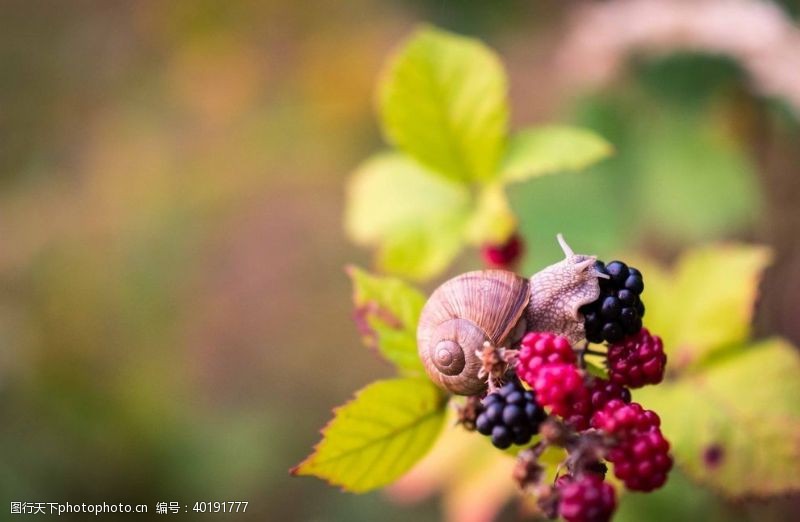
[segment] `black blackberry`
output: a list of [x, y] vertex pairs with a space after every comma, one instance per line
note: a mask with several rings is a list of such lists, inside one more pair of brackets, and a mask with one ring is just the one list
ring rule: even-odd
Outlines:
[[609, 275], [608, 279], [599, 279], [601, 293], [597, 300], [580, 308], [585, 320], [586, 339], [591, 342], [600, 343], [604, 341], [613, 343], [621, 340], [625, 337], [637, 333], [642, 327], [642, 319], [645, 309], [640, 297], [644, 287], [642, 275], [636, 268], [630, 267], [620, 261], [613, 261], [605, 265], [602, 261], [597, 261], [595, 267], [599, 272]]
[[528, 443], [539, 430], [539, 426], [546, 416], [543, 408], [536, 402], [534, 392], [524, 389], [518, 380], [514, 378], [497, 391], [489, 394], [482, 401], [479, 415], [476, 420], [476, 428], [478, 432], [491, 437], [492, 444], [501, 449], [505, 449], [514, 444], [522, 445]]

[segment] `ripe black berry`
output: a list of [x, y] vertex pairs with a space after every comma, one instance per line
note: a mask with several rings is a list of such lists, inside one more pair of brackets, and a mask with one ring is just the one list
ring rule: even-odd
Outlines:
[[534, 393], [524, 389], [518, 380], [514, 379], [495, 392], [488, 394], [482, 402], [481, 410], [476, 420], [476, 428], [478, 432], [491, 437], [492, 444], [501, 449], [508, 448], [512, 443], [520, 445], [528, 443], [533, 436], [538, 433], [541, 422], [545, 419], [546, 415], [542, 407], [536, 402]]
[[599, 260], [595, 266], [598, 272], [608, 275], [608, 279], [599, 279], [601, 293], [597, 300], [580, 308], [583, 315], [587, 341], [599, 343], [604, 341], [614, 343], [641, 330], [644, 311], [644, 306], [641, 301], [640, 296], [644, 288], [643, 280], [640, 272], [620, 261], [613, 261], [606, 266]]

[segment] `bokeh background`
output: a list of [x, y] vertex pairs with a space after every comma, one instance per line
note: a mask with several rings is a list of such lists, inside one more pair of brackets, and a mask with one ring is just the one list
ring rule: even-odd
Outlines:
[[[748, 0], [559, 2], [524, 0], [392, 0], [223, 2], [219, 1], [1, 1], [0, 29], [0, 490], [6, 507], [9, 501], [127, 502], [249, 500], [250, 508], [236, 520], [438, 520], [438, 497], [400, 506], [379, 493], [351, 496], [310, 478], [290, 478], [287, 470], [305, 456], [334, 407], [367, 382], [392, 371], [362, 346], [352, 320], [345, 263], [371, 264], [369, 253], [351, 246], [341, 229], [346, 179], [358, 162], [383, 146], [372, 103], [376, 78], [387, 55], [420, 21], [485, 39], [502, 56], [509, 73], [513, 125], [565, 121], [593, 128], [615, 144], [617, 155], [586, 173], [540, 179], [510, 195], [529, 249], [526, 272], [557, 259], [554, 232], [563, 231], [576, 249], [606, 256], [633, 249], [668, 261], [686, 247], [716, 239], [737, 239], [771, 245], [777, 260], [766, 276], [756, 317], [757, 335], [781, 334], [800, 346], [800, 33], [797, 3]], [[734, 506], [738, 513], [762, 520], [786, 520], [798, 504], [792, 497]], [[465, 253], [452, 271], [480, 266], [475, 251]], [[512, 520], [518, 515], [511, 505], [500, 516]]]

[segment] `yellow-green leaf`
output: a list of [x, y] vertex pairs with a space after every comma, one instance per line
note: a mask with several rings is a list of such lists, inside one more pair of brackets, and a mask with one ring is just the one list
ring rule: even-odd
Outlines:
[[416, 339], [416, 329], [419, 317], [425, 298], [417, 289], [396, 278], [374, 276], [356, 267], [349, 267], [348, 272], [353, 284], [353, 296], [356, 318], [365, 344], [378, 350], [387, 360], [391, 362], [404, 374], [423, 374], [424, 370], [417, 352]]
[[429, 380], [408, 378], [378, 381], [369, 385], [357, 393], [355, 398], [335, 411], [335, 417], [322, 431], [323, 438], [309, 457], [291, 471], [296, 475], [313, 475], [353, 492], [365, 492], [390, 484], [413, 466], [429, 449], [440, 432], [445, 415], [446, 398]]
[[654, 333], [662, 337], [673, 369], [682, 368], [701, 361], [715, 351], [730, 345], [744, 343], [749, 337], [754, 303], [761, 274], [771, 259], [769, 249], [762, 247], [729, 244], [713, 246], [692, 250], [683, 255], [670, 273], [654, 265], [638, 265], [644, 275], [645, 287], [643, 299], [646, 306], [645, 325]]
[[427, 27], [419, 30], [405, 43], [392, 59], [382, 78], [379, 93], [379, 102], [384, 133], [389, 141], [440, 175], [458, 181], [488, 180], [495, 176], [506, 137], [508, 113], [506, 80], [502, 64], [493, 52], [479, 41]]
[[399, 153], [385, 153], [373, 157], [360, 166], [350, 180], [348, 186], [345, 225], [348, 235], [358, 243], [378, 247], [378, 259], [381, 269], [397, 274], [419, 279], [431, 276], [446, 268], [463, 246], [463, 232], [471, 210], [470, 194], [467, 188], [434, 175], [419, 163]]
[[606, 140], [589, 130], [565, 126], [544, 126], [523, 130], [512, 136], [503, 161], [502, 176], [505, 181], [511, 182], [524, 180], [542, 175], [564, 171], [572, 171], [584, 169], [594, 163], [611, 155], [614, 149]]
[[[769, 340], [756, 345], [741, 348], [700, 372], [687, 375], [676, 381], [636, 391], [635, 399], [658, 413], [662, 419], [662, 429], [671, 442], [677, 463], [692, 477], [730, 496], [772, 495], [800, 490], [800, 378], [800, 356], [795, 348], [781, 340]], [[710, 464], [704, 456], [709, 451], [717, 453], [717, 461]]]
[[446, 222], [432, 223], [430, 228], [418, 228], [401, 232], [394, 235], [380, 246], [377, 257], [378, 266], [388, 272], [416, 280], [424, 280], [439, 274], [447, 268], [463, 247], [463, 223], [462, 219]]

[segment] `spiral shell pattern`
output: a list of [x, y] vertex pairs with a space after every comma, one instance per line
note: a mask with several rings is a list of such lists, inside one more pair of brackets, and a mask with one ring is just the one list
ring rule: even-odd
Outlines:
[[478, 353], [486, 340], [496, 346], [502, 346], [524, 314], [525, 309], [530, 299], [529, 281], [511, 272], [499, 270], [485, 270], [465, 273], [446, 282], [433, 293], [423, 309], [417, 333], [418, 349], [426, 371], [433, 381], [450, 392], [463, 395], [472, 395], [482, 392], [487, 385], [485, 380], [478, 377], [482, 364]]

